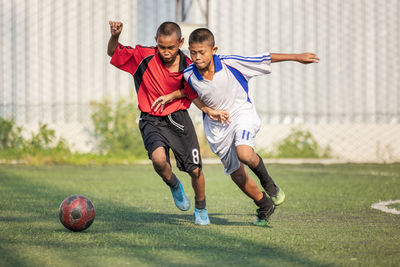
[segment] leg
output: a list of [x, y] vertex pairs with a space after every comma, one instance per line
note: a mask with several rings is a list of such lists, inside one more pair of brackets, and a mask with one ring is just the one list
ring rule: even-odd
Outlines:
[[255, 168], [258, 164], [259, 162], [259, 158], [252, 147], [248, 145], [237, 145], [236, 148], [237, 154], [240, 161], [251, 168]]
[[203, 209], [206, 207], [205, 196], [205, 182], [204, 175], [201, 169], [197, 168], [191, 172], [190, 173], [192, 184], [193, 189], [195, 194], [195, 207], [199, 209]]
[[246, 195], [253, 199], [255, 203], [259, 208], [257, 211], [257, 219], [253, 224], [260, 225], [266, 225], [269, 218], [273, 213], [275, 208], [271, 200], [264, 193], [260, 191], [255, 182], [252, 178], [248, 176], [247, 172], [243, 164], [240, 164], [240, 168], [230, 175], [232, 179]]
[[247, 145], [238, 145], [236, 148], [239, 160], [243, 163], [250, 167], [251, 170], [256, 174], [259, 179], [262, 186], [270, 196], [277, 196], [277, 191], [276, 186], [274, 182], [268, 173], [263, 162], [261, 157], [255, 153], [254, 149]]
[[169, 187], [171, 191], [176, 206], [181, 210], [187, 211], [190, 207], [190, 203], [185, 194], [182, 185], [173, 172], [169, 160], [169, 155], [166, 149], [169, 147], [167, 138], [170, 129], [165, 122], [165, 118], [152, 116], [146, 113], [141, 113], [141, 119], [139, 122], [139, 126], [143, 141], [149, 157], [152, 161], [155, 170]]
[[173, 152], [177, 163], [177, 167], [182, 171], [187, 172], [191, 177], [192, 186], [195, 194], [195, 224], [205, 225], [210, 224], [206, 208], [205, 187], [205, 181], [203, 173], [201, 169], [202, 164], [201, 159], [200, 150], [195, 129], [187, 111], [185, 109], [171, 114], [167, 118], [169, 125], [170, 123], [171, 134], [165, 135], [168, 140], [169, 146]]
[[231, 178], [236, 184], [247, 196], [251, 198], [255, 201], [258, 201], [262, 199], [263, 195], [262, 193], [255, 182], [248, 174], [243, 164], [240, 164], [240, 166], [238, 170], [237, 170], [231, 174]]
[[155, 170], [164, 181], [166, 184], [172, 187], [176, 186], [177, 182], [178, 182], [175, 176], [173, 176], [172, 169], [170, 165], [167, 160], [166, 151], [164, 147], [159, 147], [153, 151], [151, 158], [153, 165], [153, 166]]
[[192, 186], [194, 190], [195, 194], [195, 209], [194, 213], [195, 217], [195, 224], [204, 226], [210, 224], [210, 221], [208, 216], [208, 212], [206, 208], [205, 189], [205, 182], [204, 175], [201, 169], [200, 168], [196, 168], [196, 169], [189, 173], [191, 177], [192, 182]]
[[168, 145], [166, 138], [163, 136], [166, 131], [166, 127], [159, 126], [163, 123], [162, 117], [156, 117], [152, 116], [147, 113], [141, 112], [141, 119], [139, 122], [139, 127], [141, 134], [143, 142], [148, 153], [149, 158], [152, 160], [153, 168], [162, 179], [170, 186], [176, 186], [177, 181], [173, 179], [173, 175], [166, 149]]
[[156, 171], [170, 188], [172, 194], [174, 199], [175, 204], [180, 210], [187, 211], [190, 207], [190, 203], [185, 194], [182, 185], [173, 172], [169, 163], [167, 160], [166, 152], [164, 147], [159, 147], [152, 152], [152, 157], [153, 166]]

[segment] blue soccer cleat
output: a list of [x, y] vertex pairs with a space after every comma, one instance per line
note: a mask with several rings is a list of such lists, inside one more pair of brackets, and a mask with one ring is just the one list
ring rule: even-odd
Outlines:
[[185, 191], [184, 193], [183, 187], [180, 181], [178, 179], [178, 184], [174, 187], [170, 187], [171, 192], [176, 206], [179, 210], [186, 211], [190, 209], [190, 202], [186, 196]]
[[195, 213], [194, 211], [195, 219], [195, 224], [198, 225], [208, 225], [210, 224], [210, 220], [209, 219], [207, 210], [205, 208], [203, 209], [199, 209], [195, 208]]

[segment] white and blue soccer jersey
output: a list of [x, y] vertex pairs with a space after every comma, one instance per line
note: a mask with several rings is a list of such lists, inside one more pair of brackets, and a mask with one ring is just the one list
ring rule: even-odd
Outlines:
[[240, 164], [236, 152], [236, 146], [241, 145], [247, 145], [253, 147], [256, 134], [260, 127], [260, 120], [255, 110], [255, 106], [250, 98], [248, 84], [250, 78], [271, 72], [270, 66], [271, 60], [269, 53], [260, 55], [248, 57], [233, 55], [214, 55], [213, 60], [214, 61], [215, 73], [212, 80], [204, 79], [199, 72], [194, 64], [189, 65], [184, 72], [184, 78], [207, 106], [216, 110], [224, 110], [229, 112], [231, 121], [230, 125], [224, 125], [205, 116], [203, 121], [205, 134], [212, 150], [215, 153], [220, 157], [227, 174], [231, 174], [239, 168]]

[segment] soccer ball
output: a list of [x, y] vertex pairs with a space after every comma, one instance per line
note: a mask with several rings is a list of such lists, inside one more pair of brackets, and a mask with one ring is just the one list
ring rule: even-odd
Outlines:
[[93, 205], [91, 201], [87, 197], [80, 195], [72, 195], [63, 200], [60, 206], [59, 211], [59, 218], [62, 224], [68, 229], [72, 231], [82, 231], [86, 229], [93, 223], [95, 216], [95, 210]]

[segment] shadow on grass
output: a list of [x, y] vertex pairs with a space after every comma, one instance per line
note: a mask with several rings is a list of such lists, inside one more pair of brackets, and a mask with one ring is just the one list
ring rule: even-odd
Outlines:
[[[0, 196], [0, 210], [9, 211], [13, 209], [18, 216], [0, 216], [0, 221], [9, 224], [19, 224], [6, 233], [1, 233], [0, 242], [0, 263], [6, 263], [12, 266], [34, 265], [24, 257], [20, 257], [18, 253], [13, 253], [12, 246], [34, 246], [46, 250], [57, 251], [52, 257], [61, 258], [66, 253], [71, 253], [83, 258], [90, 251], [98, 257], [98, 262], [92, 265], [104, 265], [103, 259], [112, 258], [123, 258], [128, 262], [140, 262], [153, 266], [173, 266], [177, 265], [206, 266], [270, 266], [294, 265], [303, 266], [326, 266], [326, 264], [309, 260], [264, 242], [249, 240], [246, 235], [250, 231], [272, 231], [271, 229], [254, 227], [242, 222], [230, 222], [226, 219], [217, 217], [225, 214], [211, 214], [212, 226], [202, 227], [193, 225], [193, 214], [174, 214], [143, 211], [131, 206], [126, 206], [112, 202], [107, 199], [96, 199], [96, 219], [93, 225], [87, 231], [79, 233], [71, 232], [61, 227], [55, 229], [51, 223], [58, 220], [58, 203], [65, 197], [66, 192], [49, 184], [40, 183], [37, 179], [34, 184], [28, 177], [6, 176], [0, 172], [3, 191], [16, 198]], [[238, 226], [237, 231], [227, 233], [221, 230], [221, 225]], [[25, 239], [13, 239], [11, 235], [21, 235], [25, 235]], [[44, 226], [34, 224], [44, 222]], [[247, 226], [252, 228], [242, 230]], [[40, 257], [40, 255], [35, 255], [31, 257]], [[73, 259], [68, 263], [73, 264]], [[30, 237], [35, 234], [35, 238]]]

